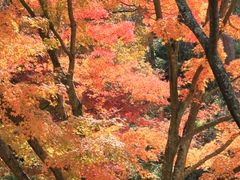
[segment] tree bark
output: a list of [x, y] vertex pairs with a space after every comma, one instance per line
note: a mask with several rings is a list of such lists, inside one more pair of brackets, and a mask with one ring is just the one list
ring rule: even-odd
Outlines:
[[[178, 150], [176, 162], [174, 167], [173, 178], [175, 180], [184, 180], [184, 173], [186, 162], [187, 156], [193, 136], [186, 137], [183, 142], [182, 140], [181, 142]], [[191, 107], [187, 122], [186, 122], [183, 133], [183, 137], [194, 129], [196, 118], [201, 106], [201, 104], [193, 102]]]
[[[30, 137], [27, 141], [28, 143], [35, 153], [40, 159], [44, 163], [48, 156], [48, 155], [44, 149], [42, 147], [38, 140], [34, 137]], [[12, 113], [12, 109], [9, 107], [8, 106], [7, 102], [3, 101], [3, 99], [1, 95], [0, 96], [0, 108], [2, 104], [4, 108], [5, 106], [5, 116], [9, 118], [16, 126], [19, 126], [20, 123], [24, 121], [23, 117], [19, 115], [17, 116], [13, 116]], [[62, 172], [60, 168], [50, 167], [49, 166], [49, 170], [54, 174], [56, 180], [64, 180], [64, 178]]]
[[[39, 0], [44, 15], [49, 21], [49, 27], [51, 31], [52, 31], [54, 35], [59, 41], [65, 53], [68, 55], [69, 59], [69, 65], [68, 74], [65, 74], [61, 66], [59, 59], [57, 55], [58, 54], [57, 49], [47, 50], [47, 52], [50, 58], [54, 68], [54, 71], [56, 75], [56, 83], [60, 82], [65, 85], [67, 91], [70, 107], [71, 105], [73, 115], [76, 116], [82, 116], [82, 106], [81, 102], [78, 97], [76, 92], [73, 80], [74, 69], [75, 65], [75, 46], [76, 30], [76, 26], [73, 16], [72, 12], [68, 12], [71, 17], [70, 19], [71, 23], [71, 34], [70, 49], [70, 53], [67, 49], [63, 41], [60, 36], [55, 29], [53, 24], [50, 20], [48, 13], [47, 6], [46, 2], [43, 0]], [[26, 2], [25, 0], [19, 0], [22, 5], [27, 11], [32, 18], [36, 17], [35, 13], [32, 9]], [[39, 34], [42, 40], [49, 38], [49, 35], [44, 33], [39, 28]], [[71, 3], [72, 2], [68, 1], [68, 11], [72, 11]]]
[[177, 84], [178, 64], [179, 43], [177, 42], [169, 42], [168, 46], [169, 64], [169, 72], [170, 92], [170, 96], [171, 106], [170, 104], [171, 111], [170, 128], [169, 126], [168, 137], [167, 142], [165, 150], [163, 167], [162, 172], [162, 178], [165, 180], [171, 180], [172, 178], [172, 174], [174, 159], [175, 155], [176, 155], [179, 143], [179, 136], [178, 131], [180, 123], [179, 112], [178, 114], [179, 108], [178, 91]]
[[163, 18], [162, 17], [161, 3], [160, 0], [153, 0], [154, 4], [155, 12], [156, 16], [156, 20]]
[[0, 157], [9, 168], [16, 177], [20, 180], [30, 180], [30, 179], [20, 166], [18, 161], [15, 155], [15, 154], [9, 146], [0, 138]]
[[219, 28], [218, 19], [219, 18], [218, 13], [218, 5], [217, 0], [209, 0], [210, 10], [210, 38], [208, 38], [194, 17], [188, 5], [185, 0], [176, 0], [179, 10], [183, 18], [183, 21], [195, 35], [199, 41], [203, 48], [207, 57], [209, 63], [219, 87], [222, 94], [229, 110], [236, 124], [240, 127], [240, 104], [236, 97], [235, 93], [231, 84], [228, 76], [222, 62], [217, 53], [217, 44]]

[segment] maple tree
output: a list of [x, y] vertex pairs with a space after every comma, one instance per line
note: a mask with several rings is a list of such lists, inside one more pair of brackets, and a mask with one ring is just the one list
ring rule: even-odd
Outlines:
[[[15, 176], [19, 179], [43, 178], [52, 179], [132, 179], [173, 179], [180, 180], [192, 175], [198, 167], [204, 169], [201, 179], [230, 178], [239, 177], [239, 142], [239, 131], [233, 119], [239, 124], [239, 103], [233, 90], [239, 90], [239, 58], [230, 62], [226, 59], [229, 55], [222, 40], [224, 34], [237, 40], [240, 36], [239, 27], [239, 16], [232, 13], [238, 4], [237, 0], [201, 0], [200, 4], [193, 0], [155, 0], [151, 1], [137, 0], [74, 1], [70, 0], [2, 0], [1, 5], [0, 39], [1, 51], [0, 72], [1, 76], [0, 97], [0, 157]], [[157, 68], [154, 47], [155, 39], [161, 39], [161, 45], [166, 47], [168, 66], [168, 72]], [[181, 42], [193, 43], [195, 56], [178, 64]], [[199, 141], [210, 131], [217, 135], [208, 142], [204, 141], [204, 146]], [[228, 164], [228, 168], [222, 167], [221, 162]], [[218, 101], [223, 99], [228, 108]], [[219, 88], [224, 97], [220, 97]], [[218, 86], [214, 85], [215, 78]]]

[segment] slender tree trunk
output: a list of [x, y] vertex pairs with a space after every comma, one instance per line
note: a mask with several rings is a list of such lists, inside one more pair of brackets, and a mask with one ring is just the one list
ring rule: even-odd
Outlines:
[[169, 42], [168, 46], [169, 64], [169, 74], [170, 90], [170, 94], [171, 106], [170, 104], [171, 111], [170, 128], [169, 126], [168, 138], [165, 150], [163, 167], [162, 174], [162, 178], [165, 180], [171, 180], [172, 178], [172, 172], [173, 168], [174, 158], [177, 152], [178, 147], [180, 138], [178, 132], [180, 122], [179, 113], [179, 108], [178, 91], [177, 84], [178, 64], [178, 59], [179, 43], [177, 42]]
[[[74, 69], [75, 63], [75, 52], [76, 30], [76, 24], [73, 15], [72, 2], [67, 0], [68, 4], [68, 11], [70, 19], [71, 32], [70, 51], [70, 53], [67, 49], [61, 37], [55, 29], [54, 24], [50, 21], [47, 4], [45, 0], [39, 0], [44, 15], [49, 21], [49, 27], [55, 36], [59, 41], [65, 53], [68, 55], [69, 59], [69, 65], [68, 74], [65, 74], [63, 70], [59, 61], [57, 49], [46, 50], [50, 58], [54, 68], [54, 71], [56, 75], [56, 81], [57, 83], [61, 82], [66, 87], [70, 105], [74, 116], [81, 116], [82, 114], [82, 106], [81, 102], [78, 97], [76, 92], [73, 80]], [[19, 0], [22, 5], [27, 11], [32, 18], [36, 17], [35, 13], [25, 0]], [[38, 32], [42, 40], [49, 38], [49, 34], [44, 33], [40, 28]]]
[[30, 180], [30, 179], [20, 166], [18, 160], [16, 158], [15, 154], [9, 146], [0, 138], [0, 157], [9, 168], [16, 177], [20, 180]]
[[182, 16], [183, 17], [183, 21], [195, 35], [198, 39], [204, 50], [213, 73], [216, 80], [229, 110], [236, 124], [240, 127], [240, 104], [236, 96], [225, 69], [221, 60], [218, 55], [217, 50], [217, 41], [219, 37], [219, 31], [218, 1], [216, 0], [209, 0], [210, 16], [210, 38], [208, 38], [194, 17], [186, 1], [187, 0], [176, 0], [177, 5]]
[[[30, 137], [27, 141], [28, 143], [35, 153], [40, 159], [44, 163], [48, 156], [47, 152], [44, 150], [38, 140], [34, 137]], [[8, 106], [7, 102], [3, 101], [3, 99], [1, 95], [0, 96], [0, 108], [1, 106], [5, 107], [5, 116], [9, 118], [16, 126], [19, 126], [20, 123], [24, 121], [23, 117], [19, 115], [17, 116], [13, 116], [12, 113], [12, 109], [9, 107]], [[49, 166], [49, 170], [54, 174], [55, 178], [55, 179], [60, 180], [64, 180], [64, 178], [62, 172], [60, 168], [50, 167]]]
[[183, 138], [184, 140], [180, 143], [177, 155], [177, 157], [174, 169], [173, 175], [173, 179], [176, 180], [184, 180], [184, 173], [186, 162], [188, 152], [190, 147], [191, 141], [193, 136], [185, 137], [188, 133], [192, 132], [194, 128], [197, 115], [201, 106], [202, 105], [194, 102], [193, 102], [191, 107], [187, 122], [186, 122], [183, 133]]
[[67, 87], [67, 92], [70, 104], [71, 104], [72, 110], [72, 114], [75, 116], [81, 116], [83, 115], [82, 110], [82, 104], [77, 96], [75, 89], [74, 84], [71, 78], [69, 80], [68, 78]]
[[[48, 155], [44, 149], [42, 147], [38, 141], [35, 137], [30, 138], [27, 142], [28, 142], [28, 143], [31, 147], [35, 153], [44, 163], [48, 156]], [[49, 166], [49, 170], [53, 173], [56, 180], [64, 180], [64, 178], [62, 172], [60, 168], [50, 167]]]
[[160, 19], [161, 17], [162, 19], [162, 15], [161, 4], [160, 0], [153, 0], [154, 4], [154, 7], [156, 16], [156, 20]]

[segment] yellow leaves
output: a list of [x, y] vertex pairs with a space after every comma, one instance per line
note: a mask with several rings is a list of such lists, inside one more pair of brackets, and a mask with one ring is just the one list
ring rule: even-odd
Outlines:
[[125, 43], [121, 41], [119, 41], [112, 47], [114, 54], [115, 52], [116, 58], [113, 60], [117, 63], [122, 63], [132, 61], [139, 61], [143, 59], [144, 57], [145, 51], [146, 53], [146, 49], [142, 44], [136, 43], [132, 43], [128, 45], [125, 45]]
[[12, 20], [11, 23], [15, 32], [18, 33], [19, 31], [19, 26], [16, 21]]
[[47, 38], [49, 39], [45, 38], [43, 41], [44, 44], [46, 48], [51, 50], [56, 49], [60, 46], [60, 45], [59, 41], [54, 38]]
[[22, 19], [22, 26], [23, 26], [27, 28], [40, 29], [44, 32], [48, 32], [49, 24], [47, 19], [39, 17], [31, 18], [24, 16]]
[[50, 157], [51, 156], [52, 157], [55, 151], [52, 147], [48, 147], [50, 148], [47, 148], [47, 151]]

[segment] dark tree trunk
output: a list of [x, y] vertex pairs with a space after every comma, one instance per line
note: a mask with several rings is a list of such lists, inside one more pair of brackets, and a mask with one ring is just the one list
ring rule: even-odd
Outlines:
[[9, 146], [0, 138], [0, 157], [9, 168], [16, 177], [20, 180], [30, 180], [30, 179], [20, 166], [18, 161], [15, 155], [15, 154]]
[[[191, 141], [193, 136], [188, 136], [190, 137], [185, 138], [183, 142], [182, 140], [179, 146], [178, 152], [173, 174], [173, 179], [176, 180], [184, 180], [185, 175], [184, 173], [186, 162], [188, 151], [190, 147]], [[184, 128], [183, 135], [184, 136], [189, 133], [193, 131], [199, 110], [200, 110], [201, 104], [200, 104], [193, 102], [191, 106], [191, 107], [187, 122], [186, 123]]]
[[195, 35], [198, 39], [202, 46], [205, 51], [208, 61], [212, 70], [221, 92], [227, 105], [228, 109], [239, 128], [240, 126], [240, 104], [236, 96], [225, 69], [222, 62], [217, 53], [216, 46], [217, 48], [217, 42], [219, 34], [219, 26], [218, 5], [217, 0], [209, 0], [210, 11], [210, 38], [208, 38], [194, 17], [188, 5], [185, 0], [176, 0], [179, 10], [183, 18], [183, 21]]
[[[67, 90], [69, 101], [74, 116], [80, 116], [83, 114], [82, 111], [82, 106], [81, 102], [78, 97], [76, 92], [73, 80], [74, 69], [75, 63], [75, 52], [76, 30], [76, 24], [73, 15], [72, 1], [67, 1], [68, 3], [68, 11], [70, 19], [71, 32], [70, 53], [67, 49], [61, 37], [55, 29], [54, 25], [53, 24], [50, 20], [46, 2], [44, 1], [40, 1], [40, 4], [44, 15], [49, 21], [49, 27], [51, 31], [52, 31], [54, 35], [59, 41], [66, 54], [68, 55], [69, 59], [69, 64], [68, 75], [64, 72], [59, 61], [58, 54], [58, 50], [56, 49], [48, 50], [47, 52], [50, 58], [53, 65], [56, 76], [56, 84], [60, 83], [64, 84]], [[35, 13], [28, 4], [25, 0], [19, 0], [22, 5], [27, 11], [32, 18], [36, 17]], [[47, 34], [40, 29], [39, 29], [38, 33], [42, 40], [47, 39], [49, 38], [49, 34]]]
[[169, 126], [168, 137], [167, 142], [165, 150], [163, 167], [162, 178], [165, 180], [171, 180], [172, 178], [172, 174], [174, 159], [175, 155], [176, 155], [179, 143], [179, 138], [178, 131], [180, 123], [179, 110], [178, 90], [177, 85], [178, 62], [179, 44], [178, 42], [177, 42], [169, 42], [168, 46], [169, 66], [169, 72], [170, 92], [170, 96], [171, 106], [170, 104], [171, 111], [170, 128]]
[[[30, 146], [38, 157], [42, 160], [43, 163], [45, 163], [45, 161], [48, 156], [47, 152], [44, 150], [38, 140], [34, 137], [29, 137], [28, 141], [27, 141]], [[8, 106], [7, 102], [3, 101], [3, 99], [1, 95], [0, 96], [0, 108], [1, 106], [5, 107], [5, 116], [9, 118], [16, 126], [19, 126], [20, 123], [24, 121], [23, 117], [19, 115], [17, 116], [13, 116], [12, 113], [12, 109], [9, 107]], [[57, 180], [64, 180], [64, 178], [62, 172], [60, 168], [50, 167], [49, 168], [49, 169], [54, 175]]]

